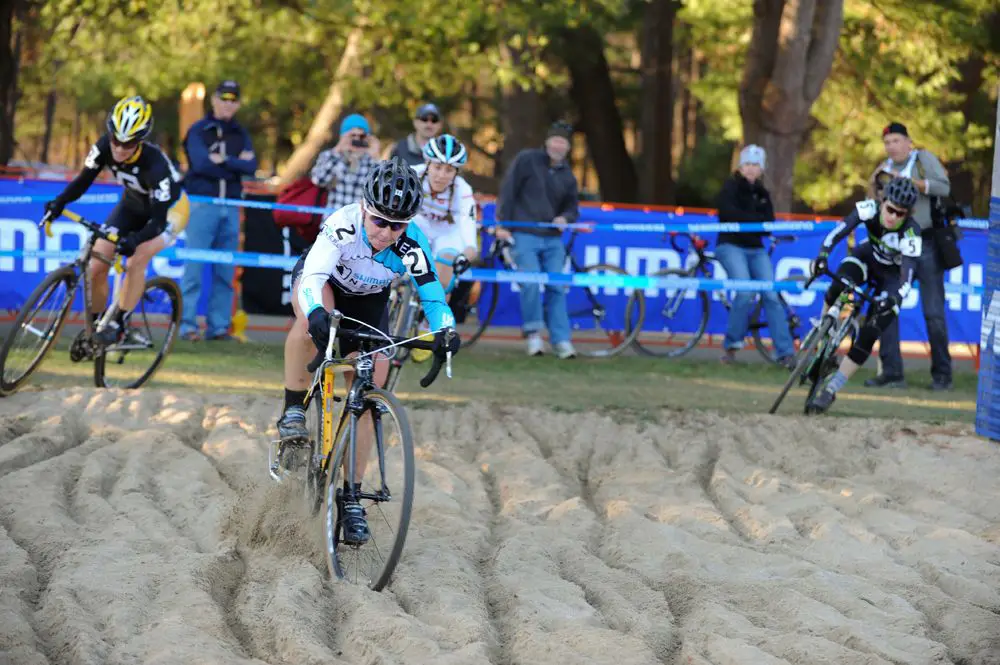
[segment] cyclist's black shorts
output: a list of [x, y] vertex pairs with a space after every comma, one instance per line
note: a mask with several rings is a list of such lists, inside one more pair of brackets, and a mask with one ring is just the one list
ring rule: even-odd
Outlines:
[[150, 213], [147, 205], [136, 201], [126, 194], [120, 199], [111, 212], [105, 222], [105, 226], [117, 229], [118, 235], [123, 237], [141, 230], [150, 220]]
[[[389, 325], [388, 316], [388, 301], [391, 289], [387, 288], [379, 292], [360, 295], [347, 292], [331, 278], [328, 283], [333, 291], [335, 306], [344, 316], [359, 320], [388, 334]], [[359, 345], [355, 340], [342, 339], [338, 342], [341, 357], [359, 349]], [[305, 258], [304, 252], [295, 265], [292, 272], [292, 284], [295, 285], [299, 278], [303, 269]], [[353, 321], [349, 321], [345, 319], [341, 323], [341, 328], [348, 329], [358, 329], [369, 332], [375, 332]]]

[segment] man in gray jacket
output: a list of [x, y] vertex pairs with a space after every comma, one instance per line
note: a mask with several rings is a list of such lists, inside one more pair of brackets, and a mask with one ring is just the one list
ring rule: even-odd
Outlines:
[[[904, 125], [894, 121], [883, 129], [883, 139], [887, 157], [873, 175], [872, 182], [878, 196], [883, 182], [897, 176], [910, 177], [920, 194], [911, 215], [922, 229], [922, 251], [916, 272], [931, 351], [932, 390], [949, 390], [952, 386], [952, 369], [947, 326], [945, 315], [944, 270], [940, 260], [932, 228], [932, 197], [944, 197], [950, 195], [950, 184], [947, 172], [937, 157], [928, 151], [915, 149]], [[881, 335], [879, 356], [881, 363], [881, 373], [864, 383], [870, 387], [905, 387], [900, 342], [898, 317]]]
[[[561, 231], [578, 217], [578, 184], [567, 160], [571, 145], [572, 127], [558, 121], [551, 126], [543, 148], [522, 150], [509, 168], [502, 183], [496, 210], [497, 223], [501, 225], [504, 221], [541, 222], [540, 226], [517, 226], [512, 228], [516, 263], [520, 271], [557, 273], [563, 272], [566, 256]], [[545, 285], [544, 309], [538, 284], [521, 284], [519, 293], [522, 318], [522, 331], [527, 343], [527, 351], [530, 356], [543, 355], [544, 346], [541, 334], [543, 326], [548, 328], [551, 344], [557, 356], [564, 359], [576, 357], [576, 352], [572, 344], [565, 289], [561, 286]]]

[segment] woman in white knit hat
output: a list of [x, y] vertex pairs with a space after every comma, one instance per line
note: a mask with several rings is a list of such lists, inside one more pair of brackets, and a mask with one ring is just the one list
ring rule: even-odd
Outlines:
[[[770, 194], [761, 181], [766, 165], [766, 153], [762, 147], [750, 144], [741, 151], [738, 168], [725, 182], [717, 202], [720, 222], [757, 222], [774, 221], [775, 215]], [[715, 253], [730, 279], [774, 280], [774, 270], [763, 241], [768, 232], [719, 233]], [[790, 369], [794, 366], [794, 348], [785, 313], [776, 293], [764, 291], [760, 294], [764, 301], [764, 312], [779, 363]], [[725, 352], [721, 359], [725, 363], [734, 363], [736, 352], [741, 349], [748, 330], [750, 309], [755, 297], [754, 292], [738, 292], [731, 306], [723, 345]]]

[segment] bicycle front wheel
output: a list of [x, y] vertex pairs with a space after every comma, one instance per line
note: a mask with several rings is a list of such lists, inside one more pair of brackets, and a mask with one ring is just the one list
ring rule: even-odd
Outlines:
[[[645, 298], [641, 290], [606, 287], [577, 286], [569, 288], [567, 295], [567, 310], [571, 327], [574, 333], [572, 342], [580, 355], [592, 357], [612, 357], [622, 352], [632, 344], [641, 329], [645, 308]], [[606, 263], [583, 267], [579, 272], [590, 275], [613, 274], [627, 276], [627, 271]], [[631, 312], [631, 320], [628, 307], [629, 301], [634, 301]]]
[[[818, 347], [827, 337], [832, 323], [828, 316], [823, 316], [823, 320], [819, 326], [812, 329], [807, 335], [796, 357], [796, 364], [768, 413], [774, 414], [777, 410], [790, 389], [796, 381], [800, 381], [803, 373], [811, 370], [817, 357], [823, 351]], [[817, 384], [818, 378], [814, 378], [810, 393], [811, 398]]]
[[[330, 576], [379, 591], [387, 585], [399, 561], [405, 542], [412, 510], [415, 479], [415, 467], [412, 435], [405, 411], [396, 397], [381, 389], [372, 389], [365, 394], [363, 415], [356, 420], [349, 418], [326, 462], [324, 495], [324, 531], [327, 563]], [[348, 493], [353, 493], [364, 510], [370, 537], [363, 543], [349, 543], [344, 539], [343, 519]], [[345, 460], [349, 460], [352, 432], [356, 439], [356, 458], [353, 482], [355, 489], [346, 484]]]
[[131, 317], [130, 328], [123, 339], [109, 346], [95, 357], [95, 383], [96, 387], [136, 389], [149, 380], [161, 365], [172, 348], [182, 311], [182, 298], [179, 288], [173, 280], [165, 277], [156, 277], [146, 282], [144, 293]]
[[0, 396], [10, 395], [20, 388], [41, 363], [54, 344], [63, 326], [74, 298], [78, 279], [77, 274], [71, 266], [66, 266], [48, 274], [29, 296], [14, 321], [0, 350]]
[[[763, 312], [763, 299], [759, 297], [754, 306], [750, 324], [753, 342], [756, 349], [764, 359], [776, 365], [778, 359], [774, 349], [773, 338], [773, 332], [769, 339], [764, 339], [761, 333], [762, 328], [771, 328], [766, 320], [762, 320]], [[793, 342], [798, 339], [797, 329], [798, 318], [791, 309], [783, 294], [779, 294], [779, 299]], [[787, 277], [788, 281], [797, 281], [804, 282], [808, 278], [804, 275], [795, 275]]]
[[[638, 351], [649, 356], [668, 357], [680, 357], [692, 350], [698, 344], [708, 325], [710, 310], [710, 301], [708, 292], [689, 289], [664, 289], [657, 289], [655, 296], [646, 299], [647, 306], [644, 321], [645, 330], [641, 331], [635, 339], [634, 345]], [[687, 278], [693, 276], [687, 271], [676, 269], [666, 269], [650, 276], [658, 278], [672, 276]], [[636, 306], [630, 298], [627, 319], [631, 324], [633, 320], [632, 308]]]

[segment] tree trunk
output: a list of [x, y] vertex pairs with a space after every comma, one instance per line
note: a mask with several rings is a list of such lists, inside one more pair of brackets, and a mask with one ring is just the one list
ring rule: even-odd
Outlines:
[[767, 152], [767, 167], [775, 210], [790, 211], [793, 199], [793, 173], [796, 157], [813, 122], [810, 115], [811, 107], [819, 95], [831, 68], [843, 21], [843, 0], [755, 0], [753, 31], [739, 92], [739, 103], [744, 132], [744, 142], [760, 144]]
[[311, 126], [306, 138], [293, 152], [286, 164], [280, 179], [280, 186], [287, 185], [305, 174], [323, 145], [333, 137], [333, 125], [340, 114], [344, 105], [344, 92], [342, 83], [348, 75], [357, 71], [359, 62], [358, 58], [362, 36], [362, 29], [356, 26], [349, 35], [340, 61], [325, 99]]
[[579, 128], [585, 132], [589, 150], [593, 158], [599, 182], [601, 200], [626, 203], [636, 201], [638, 186], [635, 166], [626, 148], [623, 133], [623, 122], [617, 106], [615, 92], [604, 50], [603, 38], [592, 27], [585, 26], [563, 31], [562, 57], [570, 72], [571, 82], [570, 95], [578, 111], [580, 119]]
[[[545, 138], [546, 120], [543, 101], [539, 92], [533, 88], [524, 89], [515, 81], [502, 86], [501, 107], [503, 111], [500, 118], [500, 122], [503, 134], [503, 145], [497, 156], [495, 169], [495, 173], [501, 180], [518, 153], [524, 149], [541, 147]], [[507, 66], [518, 71], [522, 66], [521, 52], [505, 44], [501, 49], [501, 54]]]
[[677, 57], [676, 62], [679, 88], [681, 92], [675, 105], [675, 126], [677, 130], [675, 139], [674, 156], [677, 163], [682, 164], [689, 155], [689, 146], [693, 130], [693, 124], [690, 109], [693, 99], [690, 89], [691, 78], [690, 74], [691, 66], [691, 54], [692, 50], [690, 46], [685, 46], [681, 54]]
[[672, 87], [673, 43], [673, 25], [677, 7], [675, 0], [652, 0], [647, 4], [644, 14], [642, 42], [642, 103], [641, 113], [642, 155], [645, 168], [641, 178], [641, 197], [643, 201], [654, 204], [672, 203], [674, 196], [672, 169], [673, 100]]
[[56, 92], [53, 88], [47, 95], [44, 119], [44, 130], [41, 155], [40, 161], [44, 164], [49, 164], [49, 154], [52, 137], [53, 128], [56, 105]]
[[[959, 77], [949, 88], [961, 98], [958, 108], [965, 119], [965, 129], [974, 122], [990, 128], [995, 127], [995, 104], [990, 103], [981, 91], [986, 63], [984, 54], [976, 49], [967, 59], [958, 64]], [[946, 164], [951, 186], [951, 194], [959, 203], [972, 204], [980, 198], [988, 202], [989, 186], [986, 187], [986, 196], [978, 197], [977, 178], [986, 183], [990, 182], [989, 156], [984, 156], [985, 160], [977, 160], [973, 154], [967, 154], [964, 158]], [[983, 24], [987, 26], [987, 32], [1000, 44], [1000, 11], [995, 11], [982, 18]], [[986, 164], [987, 168], [977, 168], [977, 162]]]
[[14, 134], [14, 120], [17, 98], [17, 80], [21, 38], [20, 31], [15, 35], [13, 25], [16, 1], [8, 0], [0, 4], [0, 165], [7, 165], [13, 156], [15, 143]]

